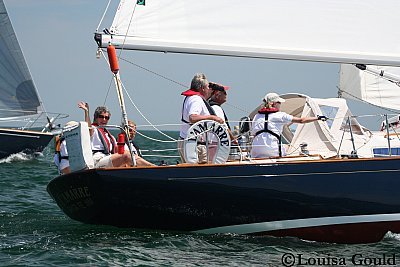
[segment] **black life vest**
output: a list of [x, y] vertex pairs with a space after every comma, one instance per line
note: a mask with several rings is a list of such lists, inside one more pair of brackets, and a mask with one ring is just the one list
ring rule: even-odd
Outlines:
[[254, 137], [255, 137], [260, 134], [265, 132], [269, 134], [270, 134], [278, 139], [279, 151], [279, 157], [282, 157], [282, 147], [281, 149], [282, 143], [282, 137], [276, 133], [268, 129], [268, 118], [269, 114], [274, 113], [278, 111], [278, 109], [274, 108], [266, 108], [264, 107], [257, 112], [260, 114], [265, 114], [265, 116], [264, 129], [260, 130], [257, 132], [256, 133]]
[[142, 157], [142, 154], [139, 147], [133, 140], [129, 140], [129, 143], [136, 149], [137, 153], [138, 156], [141, 157]]
[[69, 157], [67, 156], [62, 156], [61, 153], [61, 144], [65, 139], [65, 137], [61, 135], [56, 135], [55, 138], [55, 153], [57, 156], [59, 163], [60, 163], [62, 159], [67, 159], [67, 161]]

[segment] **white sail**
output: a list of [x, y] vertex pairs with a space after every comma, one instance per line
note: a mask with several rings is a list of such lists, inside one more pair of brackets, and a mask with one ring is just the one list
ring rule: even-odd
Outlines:
[[24, 59], [22, 51], [19, 45], [10, 20], [5, 7], [3, 0], [0, 0], [0, 118], [6, 118], [31, 115], [37, 114], [41, 105], [38, 94], [26, 63]]
[[[105, 48], [110, 41], [118, 48], [153, 51], [236, 56], [350, 63], [360, 63], [380, 65], [400, 65], [400, 47], [398, 43], [400, 33], [397, 28], [400, 23], [400, 18], [394, 10], [400, 10], [400, 0], [324, 0], [256, 0], [250, 1], [228, 0], [176, 0], [172, 1], [158, 0], [137, 1], [133, 0], [121, 0], [109, 34], [96, 34], [98, 43]], [[145, 5], [140, 5], [136, 2], [145, 2]]]
[[372, 66], [367, 66], [367, 70], [365, 71], [359, 69], [353, 65], [343, 64], [342, 63], [340, 71], [340, 92], [342, 93], [342, 97], [349, 99], [361, 100], [377, 106], [396, 110], [400, 110], [400, 87], [397, 78], [400, 78], [400, 68], [396, 67]]

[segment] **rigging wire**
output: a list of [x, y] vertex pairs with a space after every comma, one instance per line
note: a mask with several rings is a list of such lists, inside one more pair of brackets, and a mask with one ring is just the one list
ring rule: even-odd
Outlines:
[[[121, 82], [122, 86], [128, 97], [131, 103], [139, 113], [149, 124], [151, 126], [158, 132], [163, 135], [172, 140], [174, 140], [171, 142], [177, 142], [177, 140], [171, 137], [160, 130], [151, 123], [147, 118], [140, 110], [136, 105], [130, 96], [126, 88], [122, 82], [121, 80]], [[148, 137], [149, 136], [142, 135], [145, 137], [151, 140], [156, 141], [163, 142], [167, 142], [169, 141], [160, 140]], [[101, 50], [101, 53], [107, 64], [109, 65], [109, 63], [107, 59], [104, 54], [104, 52], [105, 51]], [[110, 82], [109, 88], [107, 92], [107, 97], [110, 90], [112, 81], [112, 80]], [[106, 102], [106, 99], [105, 100]]]
[[133, 62], [128, 60], [121, 57], [120, 59], [123, 61], [148, 72], [166, 80], [176, 84], [184, 88], [188, 88], [188, 86], [180, 82], [178, 82], [163, 75], [153, 71], [149, 69], [137, 64]]
[[[120, 57], [119, 59], [122, 61], [123, 61], [134, 66], [150, 73], [161, 78], [170, 82], [178, 85], [182, 87], [183, 88], [189, 88], [189, 86], [177, 81], [167, 77], [166, 76], [151, 70], [136, 63], [132, 62], [132, 61], [125, 58]], [[230, 103], [227, 102], [223, 105], [229, 106], [246, 113], [250, 113], [249, 111], [239, 107]]]
[[396, 110], [380, 106], [377, 105], [366, 101], [348, 92], [341, 89], [337, 85], [338, 92], [340, 96], [344, 93], [352, 97], [357, 100], [366, 104], [368, 104], [381, 109], [395, 113], [397, 112]]
[[98, 25], [96, 29], [96, 33], [98, 33], [98, 31], [102, 23], [107, 12], [111, 2], [111, 0], [109, 0], [109, 1], [105, 9]]
[[123, 83], [121, 82], [123, 88], [128, 97], [132, 104], [139, 113], [146, 121], [148, 123], [158, 132], [168, 138], [174, 141], [175, 142], [177, 142], [177, 140], [168, 135], [161, 131], [147, 119], [147, 118], [140, 110], [133, 101], [125, 87]]

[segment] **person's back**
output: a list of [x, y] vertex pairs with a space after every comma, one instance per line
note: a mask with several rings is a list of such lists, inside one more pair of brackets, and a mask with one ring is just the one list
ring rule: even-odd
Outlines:
[[[70, 173], [69, 162], [67, 147], [66, 141], [62, 134], [55, 137], [55, 148], [54, 163], [57, 167], [60, 174], [65, 174]], [[78, 125], [78, 122], [74, 121], [70, 121], [65, 124], [64, 129], [68, 128], [69, 127], [73, 127]]]
[[251, 133], [254, 137], [252, 142], [251, 155], [253, 158], [257, 158], [281, 156], [285, 156], [285, 151], [282, 145], [282, 134], [284, 126], [289, 123], [308, 123], [320, 120], [324, 121], [328, 118], [324, 116], [310, 117], [295, 117], [284, 112], [280, 112], [281, 103], [285, 103], [285, 100], [275, 93], [268, 93], [263, 99], [264, 107], [260, 109], [253, 119]]
[[[254, 158], [272, 157], [279, 156], [279, 139], [275, 136], [270, 133], [266, 132], [257, 133], [265, 129], [265, 114], [259, 113], [255, 115], [255, 116], [252, 122], [251, 130], [251, 134], [255, 136], [253, 140], [251, 152], [251, 156]], [[281, 134], [285, 125], [291, 122], [293, 116], [290, 115], [283, 112], [276, 112], [268, 114], [267, 125], [268, 129], [277, 135]], [[285, 155], [285, 151], [282, 149], [282, 155]]]

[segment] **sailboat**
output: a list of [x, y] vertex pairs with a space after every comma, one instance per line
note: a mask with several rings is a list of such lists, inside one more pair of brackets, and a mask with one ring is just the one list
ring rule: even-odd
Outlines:
[[[14, 31], [3, 0], [0, 0], [0, 87], [0, 158], [4, 158], [12, 154], [20, 152], [40, 152], [47, 146], [54, 136], [49, 130], [53, 129], [55, 118], [48, 118], [49, 114], [44, 111], [44, 107], [36, 89]], [[67, 117], [64, 115], [58, 114], [57, 118]]]
[[[167, 166], [94, 169], [87, 159], [92, 153], [87, 150], [87, 125], [83, 122], [75, 129], [69, 129], [67, 136], [68, 151], [73, 145], [76, 155], [70, 155], [72, 173], [54, 178], [47, 186], [47, 191], [67, 216], [83, 223], [161, 230], [186, 231], [211, 234], [226, 233], [296, 237], [308, 240], [342, 243], [359, 243], [378, 242], [388, 231], [400, 233], [400, 199], [397, 193], [400, 183], [400, 156], [377, 155], [381, 148], [400, 147], [399, 141], [384, 135], [377, 136], [360, 124], [350, 111], [344, 99], [319, 99], [296, 93], [281, 95], [287, 101], [281, 105], [281, 110], [295, 116], [313, 116], [321, 114], [333, 119], [326, 122], [319, 121], [298, 127], [294, 130], [287, 128], [283, 134], [288, 143], [288, 156], [275, 158], [227, 160], [225, 147], [209, 164], [190, 163]], [[399, 35], [395, 29], [400, 19], [392, 12], [377, 12], [375, 1], [338, 0], [327, 3], [316, 0], [284, 1], [259, 0], [248, 2], [227, 0], [215, 1], [176, 0], [167, 2], [159, 0], [135, 1], [121, 0], [111, 27], [94, 35], [99, 48], [120, 49], [263, 58], [400, 66]], [[194, 149], [195, 134], [205, 130], [219, 132], [220, 126], [211, 121], [201, 121], [191, 126], [185, 149]], [[394, 10], [400, 7], [400, 2], [389, 0], [378, 3], [381, 10]], [[117, 87], [120, 80], [117, 70], [112, 68]], [[376, 42], [370, 40], [368, 32], [375, 32]], [[388, 27], [380, 27], [375, 21], [383, 22]], [[229, 138], [222, 143], [231, 145]], [[371, 15], [380, 17], [371, 21]], [[85, 138], [76, 139], [79, 134]], [[315, 18], [323, 18], [316, 23]]]

